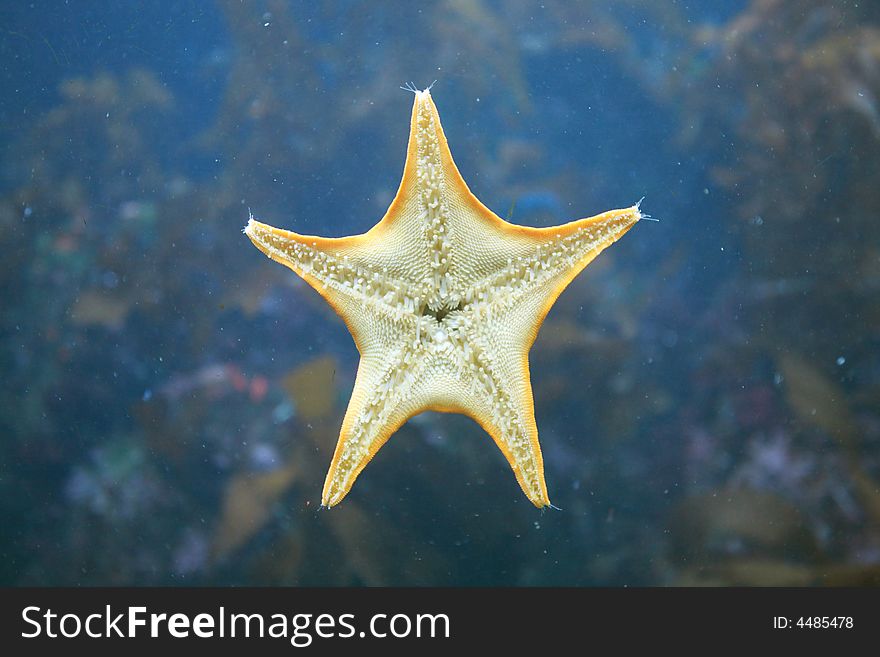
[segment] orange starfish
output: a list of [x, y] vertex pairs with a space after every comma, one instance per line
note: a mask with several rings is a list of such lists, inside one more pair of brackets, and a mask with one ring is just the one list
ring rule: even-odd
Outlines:
[[554, 227], [538, 228], [508, 224], [484, 206], [470, 191], [453, 161], [430, 91], [415, 89], [406, 162], [399, 190], [383, 219], [365, 234], [340, 238], [306, 236], [266, 225], [251, 218], [244, 231], [260, 251], [299, 274], [328, 301], [345, 322], [361, 355], [356, 381], [322, 493], [322, 504], [329, 507], [340, 502], [374, 454], [407, 419], [426, 410], [463, 413], [473, 418], [490, 434], [509, 462], [524, 493], [537, 508], [549, 505], [530, 383], [528, 354], [547, 312], [564, 289], [585, 266], [643, 217], [637, 205]]

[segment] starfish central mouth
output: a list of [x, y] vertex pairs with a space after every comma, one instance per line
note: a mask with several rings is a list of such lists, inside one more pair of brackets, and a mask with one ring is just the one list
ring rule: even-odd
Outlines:
[[459, 311], [463, 309], [465, 304], [461, 301], [453, 306], [447, 305], [445, 304], [436, 309], [433, 309], [427, 305], [423, 308], [422, 316], [431, 316], [440, 324], [448, 314], [454, 311]]

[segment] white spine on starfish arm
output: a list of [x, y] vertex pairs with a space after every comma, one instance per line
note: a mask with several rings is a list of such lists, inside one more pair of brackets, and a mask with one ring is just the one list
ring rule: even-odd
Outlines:
[[410, 92], [417, 95], [420, 94], [429, 93], [435, 84], [436, 84], [437, 80], [434, 80], [430, 85], [423, 90], [420, 90], [414, 83], [410, 81], [400, 86], [400, 89]]

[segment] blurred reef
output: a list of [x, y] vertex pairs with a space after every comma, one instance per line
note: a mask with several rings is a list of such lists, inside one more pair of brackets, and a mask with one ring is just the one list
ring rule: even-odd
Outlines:
[[[8, 90], [0, 108], [4, 146], [0, 163], [0, 368], [0, 583], [7, 585], [231, 584], [343, 585], [880, 585], [880, 8], [874, 3], [762, 0], [708, 3], [697, 13], [675, 3], [457, 0], [387, 5], [220, 0], [168, 16], [167, 30], [203, 20], [221, 26], [210, 43], [191, 43], [192, 61], [175, 61], [177, 40], [130, 36], [123, 8], [102, 18], [118, 57], [77, 60], [78, 42], [24, 22], [0, 35]], [[365, 231], [384, 213], [396, 190], [405, 153], [410, 97], [397, 88], [409, 79], [423, 86], [436, 78], [435, 97], [456, 160], [478, 196], [511, 221], [536, 225], [562, 222], [639, 200], [661, 223], [642, 225], [571, 284], [549, 315], [531, 354], [532, 380], [548, 485], [560, 512], [539, 513], [523, 498], [499, 453], [476, 424], [460, 416], [426, 414], [412, 420], [389, 441], [338, 509], [316, 507], [356, 369], [357, 353], [341, 321], [305, 284], [261, 257], [240, 233], [250, 211], [274, 225], [331, 236]], [[28, 65], [46, 79], [40, 98], [26, 97]], [[83, 12], [78, 34], [99, 30], [95, 14]]]

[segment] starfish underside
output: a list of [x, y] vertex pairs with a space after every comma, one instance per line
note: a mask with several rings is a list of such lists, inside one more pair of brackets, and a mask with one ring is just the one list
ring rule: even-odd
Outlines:
[[483, 205], [469, 190], [452, 159], [430, 91], [416, 91], [405, 167], [399, 190], [384, 218], [365, 234], [340, 238], [306, 236], [266, 225], [251, 218], [244, 232], [263, 253], [299, 274], [330, 303], [349, 328], [361, 356], [355, 384], [323, 490], [322, 504], [328, 507], [340, 503], [372, 456], [407, 419], [425, 410], [462, 413], [473, 418], [490, 434], [509, 462], [523, 491], [538, 508], [549, 505], [530, 386], [528, 354], [547, 312], [571, 280], [604, 249], [618, 239], [643, 216], [637, 205], [550, 228], [522, 227], [505, 222]]

